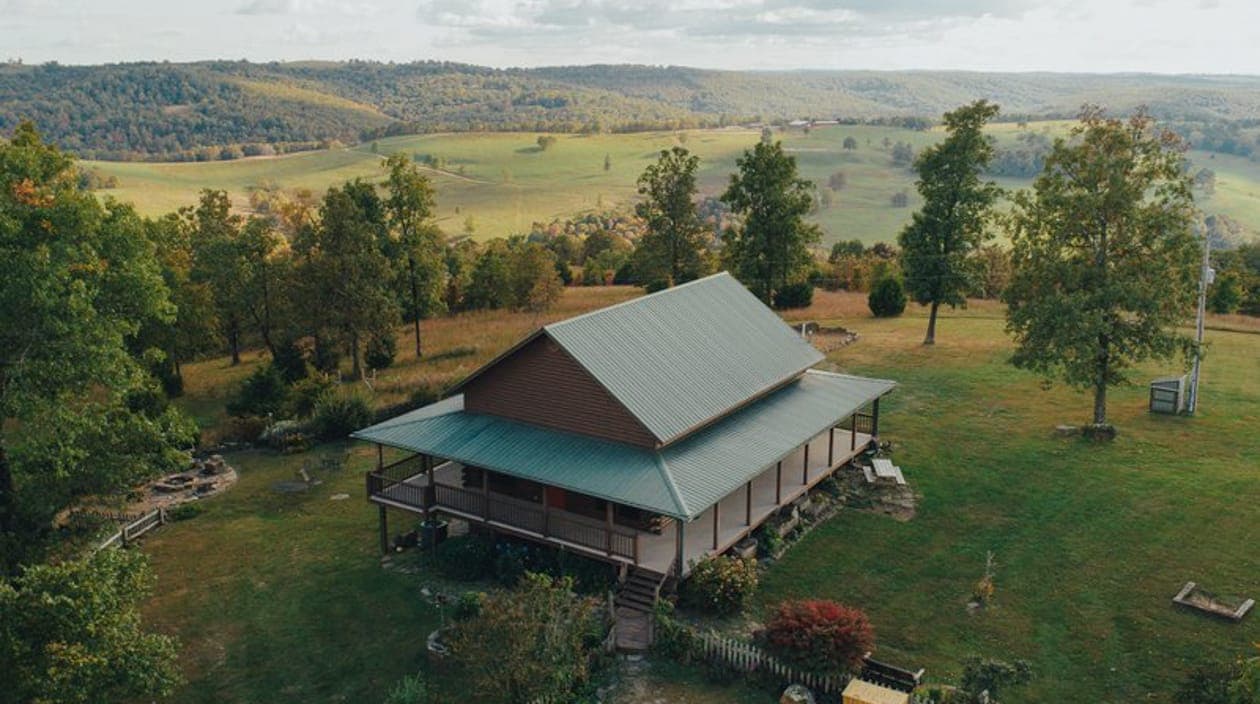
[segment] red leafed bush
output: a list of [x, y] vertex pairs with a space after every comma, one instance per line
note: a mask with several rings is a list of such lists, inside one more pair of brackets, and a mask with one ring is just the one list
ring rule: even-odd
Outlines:
[[861, 610], [826, 600], [797, 600], [783, 602], [778, 605], [760, 636], [767, 647], [777, 655], [809, 670], [822, 673], [858, 669], [865, 654], [871, 651], [874, 641], [873, 629], [865, 613]]

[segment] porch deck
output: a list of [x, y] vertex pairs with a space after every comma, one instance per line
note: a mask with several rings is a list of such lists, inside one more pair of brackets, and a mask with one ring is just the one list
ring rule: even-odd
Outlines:
[[836, 429], [833, 442], [826, 430], [687, 523], [669, 520], [659, 533], [615, 523], [610, 528], [608, 522], [485, 489], [471, 489], [464, 486], [462, 465], [449, 461], [433, 468], [433, 488], [429, 490], [427, 473], [417, 465], [396, 464], [393, 472], [383, 470], [368, 475], [368, 499], [378, 504], [418, 513], [431, 510], [487, 526], [500, 531], [612, 562], [633, 565], [663, 575], [671, 572], [678, 554], [678, 529], [683, 531], [682, 572], [684, 577], [693, 562], [728, 550], [772, 516], [863, 451], [872, 439], [870, 434]]

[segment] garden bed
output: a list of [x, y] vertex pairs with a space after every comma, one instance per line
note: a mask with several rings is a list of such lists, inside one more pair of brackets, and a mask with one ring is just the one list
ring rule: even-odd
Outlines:
[[1254, 606], [1254, 600], [1237, 597], [1221, 596], [1209, 592], [1192, 581], [1187, 583], [1173, 599], [1173, 603], [1237, 622]]

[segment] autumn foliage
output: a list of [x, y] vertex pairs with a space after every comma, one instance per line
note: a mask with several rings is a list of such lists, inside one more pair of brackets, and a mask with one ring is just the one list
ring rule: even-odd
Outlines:
[[774, 653], [807, 669], [818, 672], [827, 672], [856, 669], [874, 645], [874, 631], [864, 611], [827, 600], [792, 600], [778, 605], [760, 636], [767, 647]]

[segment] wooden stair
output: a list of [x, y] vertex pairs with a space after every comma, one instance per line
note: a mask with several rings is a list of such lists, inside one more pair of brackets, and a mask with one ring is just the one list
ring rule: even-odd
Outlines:
[[654, 610], [655, 603], [659, 595], [661, 585], [664, 580], [664, 576], [636, 567], [632, 568], [615, 595], [615, 606], [619, 609], [624, 608], [650, 615]]
[[651, 646], [652, 638], [653, 610], [666, 576], [633, 567], [620, 586], [614, 597], [616, 624], [616, 648], [622, 652], [644, 652]]

